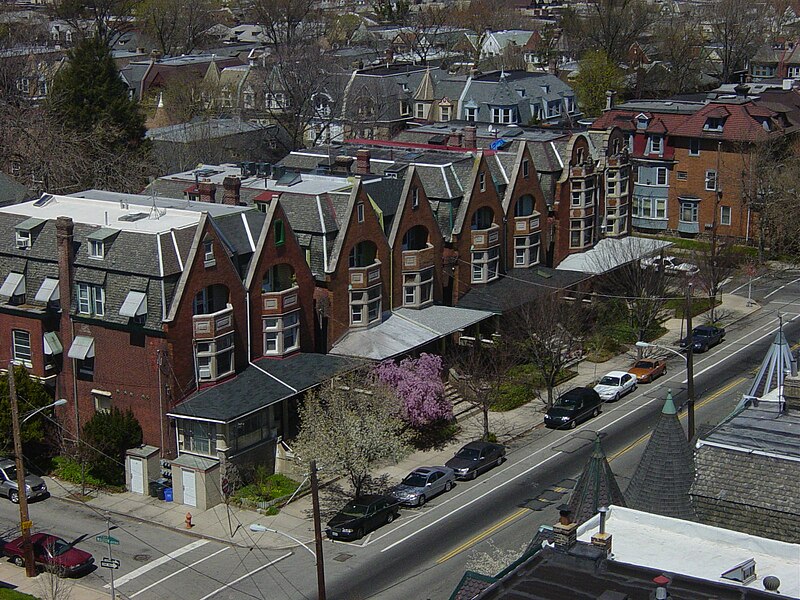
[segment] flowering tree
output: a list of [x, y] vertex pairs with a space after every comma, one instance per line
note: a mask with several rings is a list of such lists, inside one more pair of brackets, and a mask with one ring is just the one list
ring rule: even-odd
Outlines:
[[384, 361], [375, 369], [379, 380], [393, 390], [401, 401], [403, 418], [413, 427], [419, 428], [433, 422], [452, 418], [452, 406], [445, 397], [442, 376], [442, 360], [440, 356], [424, 353], [418, 359], [406, 358], [398, 364], [391, 360]]

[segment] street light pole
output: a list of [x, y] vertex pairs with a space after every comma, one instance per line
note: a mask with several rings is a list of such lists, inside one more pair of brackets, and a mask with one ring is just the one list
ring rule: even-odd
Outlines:
[[37, 572], [33, 549], [30, 537], [30, 531], [32, 524], [29, 518], [22, 445], [17, 397], [15, 383], [14, 371], [15, 365], [13, 361], [9, 365], [8, 374], [9, 396], [11, 408], [13, 441], [16, 464], [19, 508], [20, 514], [20, 527], [22, 535], [22, 547], [26, 573], [26, 577], [37, 577]]
[[318, 600], [326, 600], [326, 593], [324, 576], [323, 545], [320, 516], [320, 511], [318, 489], [317, 467], [315, 460], [310, 460], [310, 477], [315, 536], [316, 558], [316, 563], [318, 590]]
[[695, 395], [693, 365], [693, 346], [692, 323], [692, 283], [687, 284], [686, 297], [687, 333], [686, 341], [687, 343], [686, 365], [687, 379], [687, 394], [688, 398], [687, 403], [688, 438], [690, 442], [695, 437]]

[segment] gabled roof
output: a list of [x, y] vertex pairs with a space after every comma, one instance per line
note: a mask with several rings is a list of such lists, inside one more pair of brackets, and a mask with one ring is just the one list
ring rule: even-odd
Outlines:
[[672, 399], [671, 391], [668, 391], [662, 412], [625, 493], [627, 504], [630, 508], [670, 517], [691, 520], [695, 520], [695, 514], [691, 504], [689, 491], [694, 479], [695, 469], [692, 449], [685, 434]]
[[[673, 136], [694, 137], [701, 137], [738, 142], [755, 142], [762, 141], [783, 133], [776, 119], [778, 114], [766, 111], [764, 107], [758, 107], [752, 102], [718, 104], [722, 101], [714, 101], [688, 118], [671, 132]], [[706, 125], [708, 118], [724, 118], [723, 131], [707, 130]], [[768, 132], [764, 127], [765, 120], [771, 128]], [[728, 116], [724, 117], [726, 111]]]

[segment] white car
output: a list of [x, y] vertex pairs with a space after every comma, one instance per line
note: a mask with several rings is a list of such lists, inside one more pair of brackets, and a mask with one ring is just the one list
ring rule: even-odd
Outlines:
[[640, 264], [641, 268], [645, 269], [649, 268], [658, 269], [662, 269], [666, 274], [675, 275], [684, 275], [691, 276], [695, 275], [699, 272], [699, 268], [694, 264], [688, 262], [684, 262], [674, 256], [654, 257], [641, 259]]
[[637, 386], [637, 379], [635, 375], [621, 371], [612, 371], [602, 377], [594, 389], [603, 401], [617, 401], [624, 395], [635, 390]]

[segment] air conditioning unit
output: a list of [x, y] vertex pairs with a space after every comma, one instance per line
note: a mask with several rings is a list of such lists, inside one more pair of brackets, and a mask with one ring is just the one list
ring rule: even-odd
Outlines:
[[713, 223], [706, 223], [704, 224], [704, 228], [705, 230], [709, 230], [713, 229]]
[[475, 337], [471, 336], [467, 336], [461, 335], [458, 341], [459, 345], [464, 346], [470, 346], [474, 345], [475, 339]]

